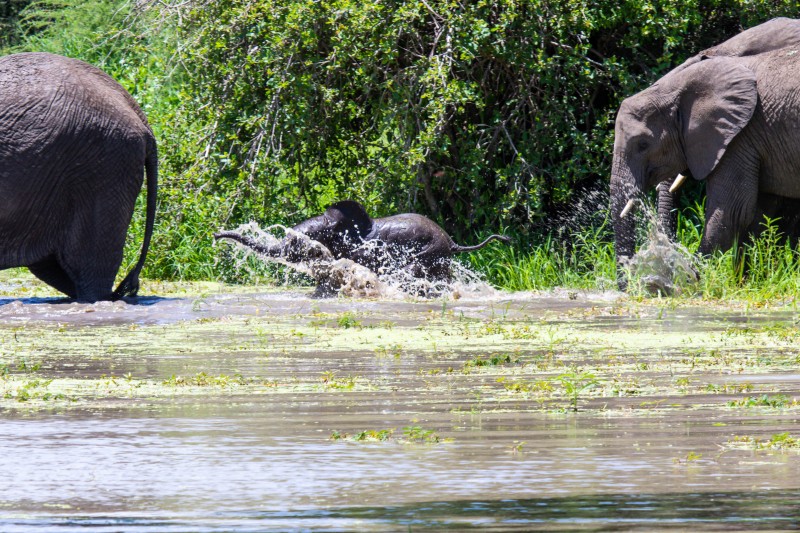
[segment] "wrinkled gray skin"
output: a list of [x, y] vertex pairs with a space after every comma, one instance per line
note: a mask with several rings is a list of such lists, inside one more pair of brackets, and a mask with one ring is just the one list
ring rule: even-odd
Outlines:
[[[43, 53], [26, 53], [0, 57], [0, 269], [27, 266], [34, 275], [71, 298], [86, 302], [136, 295], [139, 285], [138, 277], [144, 263], [153, 229], [156, 202], [157, 164], [156, 142], [144, 115], [132, 97], [113, 79], [93, 66], [80, 61]], [[123, 258], [123, 249], [135, 202], [142, 186], [145, 169], [147, 174], [147, 208], [145, 234], [139, 261], [115, 291], [113, 284]]]
[[[706, 222], [699, 253], [708, 254], [715, 249], [728, 250], [736, 240], [758, 232], [764, 215], [785, 217], [780, 228], [789, 232], [797, 231], [798, 219], [796, 208], [800, 199], [800, 97], [800, 20], [777, 18], [748, 30], [691, 58], [645, 90], [624, 100], [617, 115], [611, 181], [611, 210], [614, 223], [617, 262], [632, 258], [634, 251], [634, 216], [619, 217], [627, 201], [658, 186], [660, 226], [674, 238], [677, 194], [667, 191], [678, 172], [707, 182]], [[621, 273], [620, 288], [627, 286]]]
[[[322, 244], [330, 251], [334, 259], [349, 259], [376, 272], [386, 269], [404, 269], [416, 278], [440, 281], [450, 281], [450, 262], [453, 254], [481, 249], [494, 239], [509, 242], [508, 236], [492, 235], [476, 246], [461, 246], [455, 243], [445, 231], [430, 219], [418, 214], [401, 214], [383, 218], [371, 219], [362, 205], [349, 199], [332, 204], [322, 215], [311, 218], [293, 227], [293, 231], [301, 233]], [[299, 240], [289, 235], [276, 246], [264, 246], [241, 234], [229, 231], [215, 234], [215, 239], [230, 239], [241, 243], [266, 256], [281, 257], [294, 262], [315, 257]], [[364, 246], [365, 242], [374, 246]]]

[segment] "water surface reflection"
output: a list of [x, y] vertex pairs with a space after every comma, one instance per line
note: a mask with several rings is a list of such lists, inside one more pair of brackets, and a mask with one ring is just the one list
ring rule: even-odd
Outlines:
[[[792, 312], [762, 313], [634, 306], [607, 295], [504, 295], [495, 300], [421, 301], [315, 301], [299, 293], [227, 295], [88, 305], [32, 300], [0, 305], [4, 397], [0, 406], [0, 531], [301, 531], [468, 529], [506, 531], [540, 529], [777, 529], [793, 527], [798, 519], [798, 454], [726, 446], [738, 435], [800, 434], [799, 381]], [[589, 368], [599, 383], [582, 394], [574, 412], [565, 393], [564, 375]], [[779, 407], [733, 408], [727, 402], [760, 395], [787, 396]], [[351, 437], [367, 430], [392, 430], [387, 441], [358, 442]], [[435, 431], [440, 440], [411, 442], [403, 436], [414, 429]]]

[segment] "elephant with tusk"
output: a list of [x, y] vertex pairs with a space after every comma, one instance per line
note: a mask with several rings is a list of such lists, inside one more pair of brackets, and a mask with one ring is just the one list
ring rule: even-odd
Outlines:
[[[615, 235], [615, 247], [618, 263], [631, 258], [634, 252], [634, 219], [629, 214], [643, 193], [657, 187], [659, 224], [674, 239], [677, 198], [686, 176], [706, 181], [706, 221], [699, 252], [705, 256], [716, 249], [727, 250], [738, 240], [759, 231], [764, 215], [793, 214], [792, 208], [800, 199], [800, 113], [800, 30], [800, 20], [778, 18], [747, 30], [717, 46], [698, 54], [668, 73], [647, 89], [624, 100], [617, 115], [611, 178], [611, 210]], [[625, 288], [628, 282], [620, 271], [619, 288]]]

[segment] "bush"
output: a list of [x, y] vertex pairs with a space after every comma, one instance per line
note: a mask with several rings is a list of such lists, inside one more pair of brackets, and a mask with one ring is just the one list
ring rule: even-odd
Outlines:
[[[2, 24], [17, 24], [18, 49], [47, 50], [92, 61], [120, 81], [143, 106], [160, 141], [161, 186], [157, 229], [145, 274], [150, 277], [205, 278], [219, 274], [210, 234], [215, 229], [250, 221], [291, 224], [317, 213], [334, 200], [351, 198], [362, 201], [375, 216], [408, 210], [431, 216], [463, 243], [498, 230], [515, 234], [520, 258], [552, 234], [544, 253], [556, 252], [582, 272], [592, 272], [592, 265], [577, 266], [572, 230], [558, 234], [578, 194], [607, 188], [614, 117], [621, 99], [645, 87], [689, 56], [771, 16], [796, 15], [794, 0], [656, 0], [652, 1], [516, 0], [457, 2], [450, 0], [191, 0], [34, 0], [27, 8], [18, 0], [0, 14]], [[601, 215], [591, 220], [592, 250], [605, 255], [611, 237]], [[132, 262], [139, 248], [143, 209], [138, 208], [127, 258]], [[603, 216], [607, 207], [602, 201], [592, 208]]]

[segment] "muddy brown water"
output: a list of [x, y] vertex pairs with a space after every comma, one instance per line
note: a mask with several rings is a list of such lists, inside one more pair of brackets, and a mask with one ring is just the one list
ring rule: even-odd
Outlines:
[[[0, 531], [412, 531], [434, 529], [495, 531], [562, 530], [777, 530], [797, 527], [800, 520], [800, 455], [796, 448], [767, 449], [776, 434], [800, 438], [800, 353], [796, 311], [789, 307], [766, 310], [675, 305], [659, 301], [631, 302], [615, 293], [506, 294], [456, 300], [312, 300], [304, 290], [227, 294], [224, 288], [204, 294], [85, 305], [52, 299], [0, 297], [0, 494]], [[567, 384], [587, 387], [571, 396]]]

